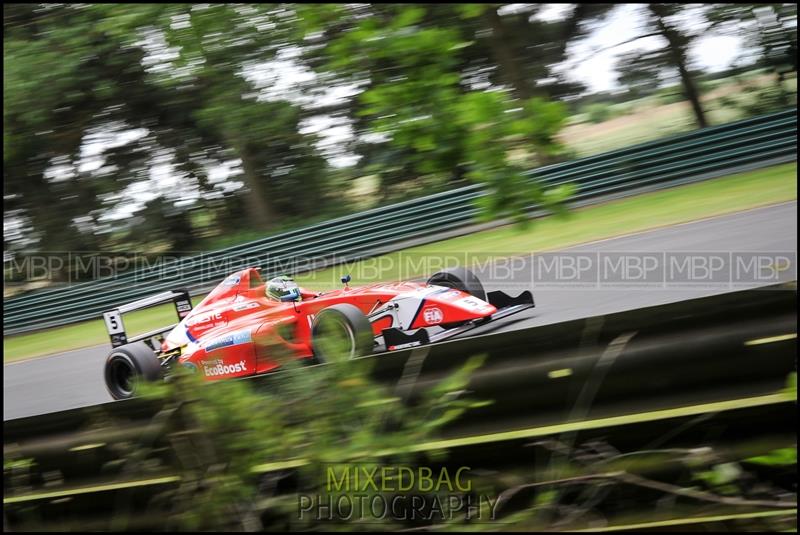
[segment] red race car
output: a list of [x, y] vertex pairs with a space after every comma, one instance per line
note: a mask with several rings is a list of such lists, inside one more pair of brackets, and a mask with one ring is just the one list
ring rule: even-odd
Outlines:
[[[351, 289], [349, 275], [342, 278], [343, 288], [319, 293], [299, 288], [290, 277], [278, 277], [263, 282], [258, 268], [248, 268], [230, 275], [193, 309], [187, 290], [169, 291], [121, 306], [103, 314], [113, 347], [104, 366], [107, 389], [116, 400], [132, 397], [137, 379], [158, 380], [166, 377], [173, 366], [183, 366], [200, 373], [209, 380], [243, 377], [275, 371], [286, 358], [294, 358], [316, 363], [408, 348], [449, 338], [482, 324], [533, 307], [534, 303], [530, 290], [513, 297], [499, 291], [486, 293], [478, 278], [469, 269], [459, 268], [440, 271], [424, 282], [379, 283]], [[127, 339], [121, 314], [168, 301], [174, 302], [180, 323]]]

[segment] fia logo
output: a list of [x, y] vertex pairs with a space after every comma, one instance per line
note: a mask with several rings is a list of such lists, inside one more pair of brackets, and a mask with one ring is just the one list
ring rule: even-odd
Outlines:
[[439, 308], [435, 307], [431, 307], [426, 309], [425, 309], [423, 314], [425, 321], [429, 324], [437, 324], [442, 322], [443, 318], [443, 313]]

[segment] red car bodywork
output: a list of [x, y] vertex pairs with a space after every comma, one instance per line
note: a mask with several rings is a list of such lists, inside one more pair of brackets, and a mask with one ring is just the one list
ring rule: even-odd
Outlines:
[[301, 290], [302, 300], [295, 302], [279, 302], [266, 297], [265, 285], [256, 268], [248, 268], [230, 276], [197, 305], [168, 335], [162, 343], [162, 352], [180, 350], [179, 363], [202, 373], [209, 381], [264, 373], [276, 369], [285, 358], [305, 359], [313, 357], [311, 338], [314, 316], [322, 309], [338, 303], [348, 303], [356, 306], [370, 319], [376, 339], [381, 336], [383, 330], [392, 327], [405, 331], [425, 327], [432, 327], [488, 317], [497, 311], [496, 307], [469, 294], [450, 288], [414, 282], [383, 283], [354, 288], [347, 287], [329, 292], [317, 293]]

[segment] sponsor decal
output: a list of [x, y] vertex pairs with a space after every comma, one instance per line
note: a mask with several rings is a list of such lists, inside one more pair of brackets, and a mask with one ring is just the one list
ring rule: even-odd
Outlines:
[[204, 312], [190, 318], [186, 321], [186, 327], [192, 327], [201, 323], [216, 323], [219, 321], [223, 321], [222, 312]]
[[459, 299], [464, 295], [461, 291], [453, 289], [449, 289], [444, 293], [440, 296], [437, 297], [440, 299], [450, 301]]
[[200, 324], [207, 323], [211, 323], [209, 327], [218, 324], [216, 323], [224, 321], [223, 317], [221, 312], [207, 312], [196, 315], [187, 320], [186, 327], [192, 327]]
[[125, 334], [126, 333], [120, 333], [118, 334], [112, 334], [111, 337], [112, 347], [119, 347], [117, 346], [123, 345], [127, 343], [127, 338]]
[[455, 303], [463, 307], [475, 310], [490, 310], [491, 305], [473, 296], [469, 296], [462, 299]]
[[190, 372], [195, 373], [198, 371], [197, 366], [193, 363], [189, 361], [183, 362], [183, 366], [190, 371]]
[[234, 286], [239, 284], [241, 279], [240, 276], [231, 276], [224, 280], [223, 285], [228, 286]]
[[246, 361], [242, 360], [236, 363], [226, 364], [220, 359], [210, 362], [206, 361], [202, 361], [203, 371], [206, 376], [217, 376], [243, 372], [247, 371]]
[[444, 293], [448, 291], [448, 288], [433, 285], [435, 286], [429, 286], [415, 290], [406, 294], [402, 294], [402, 296], [408, 295], [420, 298], [440, 293]]
[[175, 302], [176, 309], [179, 317], [183, 318], [188, 315], [192, 308], [191, 303], [186, 300], [180, 300]]
[[393, 351], [403, 349], [414, 347], [421, 345], [421, 341], [416, 341], [412, 342], [403, 344], [390, 346], [387, 348], [389, 351]]
[[212, 339], [204, 349], [208, 352], [225, 347], [228, 347], [241, 344], [246, 343], [251, 341], [251, 333], [249, 329], [247, 330], [241, 331], [222, 337]]
[[256, 302], [249, 302], [243, 304], [237, 305], [236, 304], [233, 308], [234, 311], [241, 311], [253, 308], [259, 307], [259, 304]]
[[429, 307], [424, 310], [423, 313], [424, 320], [429, 324], [437, 324], [442, 322], [444, 318], [443, 312], [437, 307]]

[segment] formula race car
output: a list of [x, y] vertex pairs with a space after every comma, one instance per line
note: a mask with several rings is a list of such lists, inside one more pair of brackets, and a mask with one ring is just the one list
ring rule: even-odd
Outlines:
[[[105, 380], [108, 390], [116, 400], [131, 397], [139, 380], [154, 381], [167, 378], [177, 365], [199, 373], [209, 380], [243, 377], [275, 371], [288, 359], [300, 359], [311, 364], [413, 347], [443, 340], [490, 321], [516, 313], [535, 306], [531, 292], [526, 290], [514, 298], [500, 291], [486, 293], [479, 279], [469, 269], [459, 268], [440, 271], [424, 282], [379, 283], [357, 288], [349, 287], [350, 275], [342, 277], [343, 289], [318, 293], [299, 288], [290, 277], [278, 277], [263, 282], [258, 268], [247, 268], [226, 278], [193, 309], [187, 290], [165, 292], [107, 311], [103, 317], [113, 346], [105, 365]], [[127, 338], [122, 318], [123, 313], [170, 301], [174, 303], [179, 323], [134, 337]]]

